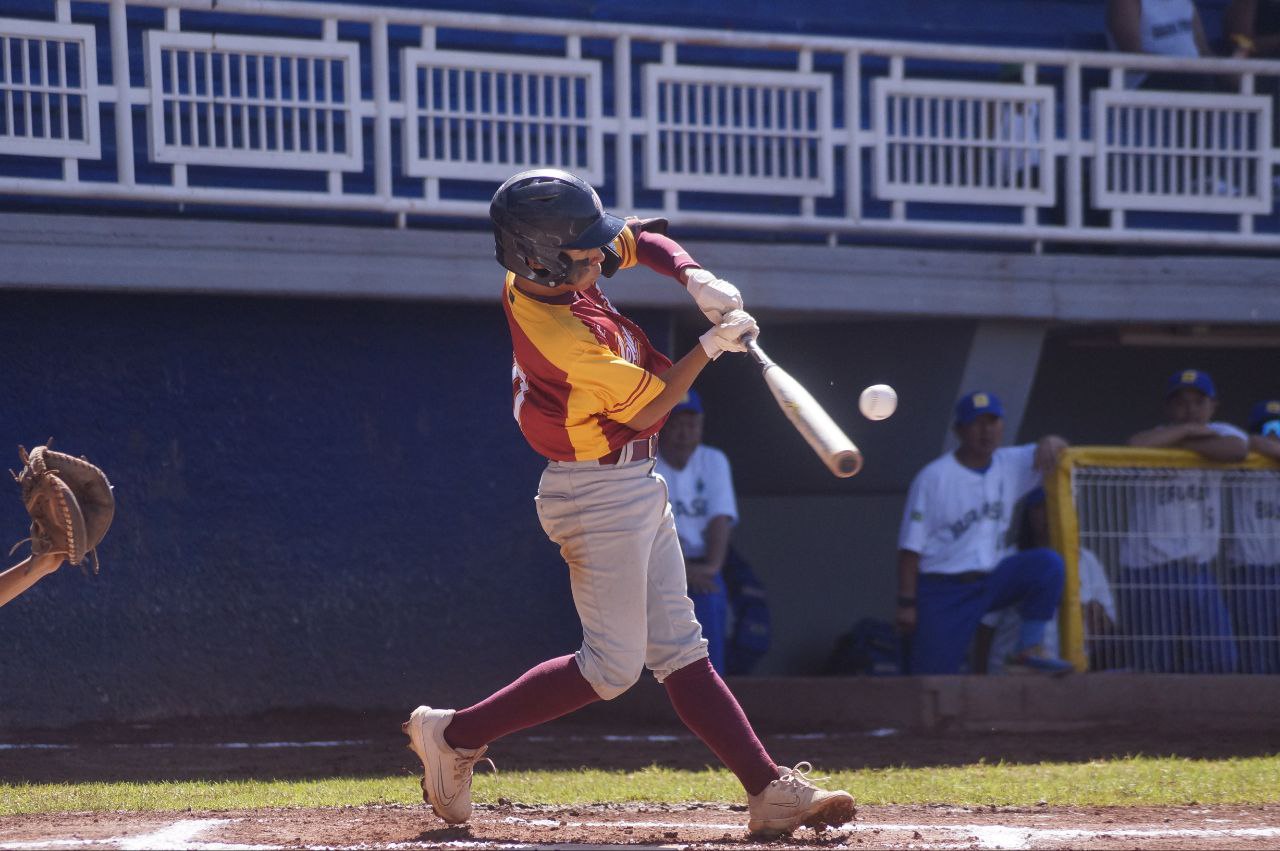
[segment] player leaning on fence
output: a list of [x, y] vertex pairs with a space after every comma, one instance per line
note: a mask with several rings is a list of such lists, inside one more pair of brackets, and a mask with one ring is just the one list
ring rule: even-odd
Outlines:
[[1060, 602], [1064, 575], [1063, 559], [1053, 550], [1038, 547], [1016, 553], [1015, 508], [1028, 493], [1041, 484], [1042, 471], [1051, 470], [1066, 442], [1056, 436], [1044, 436], [1038, 443], [1002, 448], [1004, 423], [1002, 403], [993, 393], [975, 392], [964, 396], [956, 406], [954, 428], [961, 446], [930, 463], [915, 478], [910, 486], [899, 538], [897, 625], [909, 639], [910, 674], [957, 674], [984, 614], [1016, 605], [1022, 621], [1011, 667], [1052, 674], [1068, 673], [1071, 664], [1043, 655], [1044, 632]]
[[[1226, 575], [1230, 584], [1227, 599], [1240, 653], [1240, 672], [1252, 674], [1280, 674], [1280, 488], [1276, 488], [1274, 475], [1252, 473], [1235, 481], [1230, 493], [1233, 509], [1228, 518], [1228, 535], [1224, 547]], [[1249, 419], [1249, 450], [1280, 462], [1280, 398], [1258, 401], [1252, 408]]]
[[[1227, 608], [1213, 568], [1219, 553], [1222, 523], [1222, 474], [1214, 470], [1159, 470], [1153, 487], [1133, 491], [1128, 513], [1129, 534], [1120, 541], [1119, 556], [1121, 567], [1115, 585], [1121, 629], [1128, 637], [1121, 661], [1125, 666], [1160, 672], [1228, 672], [1237, 670], [1238, 656]], [[1205, 371], [1189, 369], [1174, 373], [1165, 384], [1165, 423], [1131, 436], [1130, 446], [1189, 449], [1214, 462], [1242, 461], [1248, 453], [1248, 435], [1229, 423], [1212, 421], [1218, 402], [1214, 382]]]

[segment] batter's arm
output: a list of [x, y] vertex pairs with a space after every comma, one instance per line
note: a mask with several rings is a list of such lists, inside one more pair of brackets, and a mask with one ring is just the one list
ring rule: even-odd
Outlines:
[[31, 556], [0, 574], [0, 606], [5, 605], [26, 591], [42, 578], [58, 570], [65, 558], [60, 554], [44, 554], [46, 555]]
[[671, 411], [687, 394], [700, 372], [710, 363], [710, 359], [700, 343], [659, 376], [665, 383], [665, 387], [655, 398], [642, 408], [624, 424], [637, 431], [642, 431], [657, 423]]

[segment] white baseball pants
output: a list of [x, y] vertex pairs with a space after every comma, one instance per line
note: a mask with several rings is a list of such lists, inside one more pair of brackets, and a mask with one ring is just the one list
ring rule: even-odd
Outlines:
[[570, 572], [571, 588], [585, 639], [575, 658], [585, 679], [606, 701], [623, 693], [637, 681], [644, 667], [650, 668], [659, 682], [675, 671], [707, 655], [707, 646], [687, 593], [685, 569], [665, 482], [654, 471], [654, 461], [648, 460], [603, 467], [594, 461], [549, 463], [541, 478], [536, 503], [541, 525], [550, 539], [559, 545]]

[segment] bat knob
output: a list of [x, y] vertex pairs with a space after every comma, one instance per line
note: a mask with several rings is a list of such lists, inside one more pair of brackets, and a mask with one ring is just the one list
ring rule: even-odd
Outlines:
[[838, 460], [837, 464], [841, 477], [850, 477], [856, 474], [860, 471], [862, 464], [862, 457], [860, 453], [855, 452], [843, 453]]

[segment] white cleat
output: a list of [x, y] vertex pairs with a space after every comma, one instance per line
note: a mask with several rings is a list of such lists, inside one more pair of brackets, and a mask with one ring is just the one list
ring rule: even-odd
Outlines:
[[756, 795], [748, 795], [748, 837], [769, 839], [790, 833], [800, 826], [807, 826], [817, 829], [840, 826], [854, 819], [856, 812], [854, 798], [847, 791], [825, 791], [816, 786], [806, 777], [813, 767], [807, 762], [801, 762], [793, 768], [778, 766], [781, 776]]
[[461, 750], [450, 747], [443, 738], [443, 732], [455, 715], [455, 710], [420, 706], [412, 712], [410, 718], [402, 724], [402, 730], [410, 739], [409, 747], [420, 759], [424, 768], [424, 776], [421, 783], [424, 801], [430, 804], [437, 815], [449, 824], [461, 824], [468, 821], [472, 813], [471, 789], [474, 764], [485, 756], [487, 746], [472, 750]]

